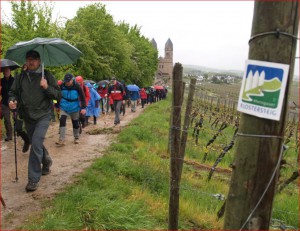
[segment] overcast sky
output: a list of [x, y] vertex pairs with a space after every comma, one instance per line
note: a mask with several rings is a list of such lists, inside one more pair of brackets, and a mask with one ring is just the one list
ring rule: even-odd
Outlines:
[[[233, 70], [244, 70], [245, 62], [248, 56], [248, 41], [250, 37], [252, 24], [254, 1], [101, 1], [106, 7], [108, 13], [111, 14], [116, 22], [123, 20], [133, 26], [135, 24], [141, 27], [141, 33], [146, 37], [150, 39], [154, 38], [157, 43], [160, 56], [164, 56], [164, 48], [166, 41], [170, 38], [173, 43], [174, 53], [174, 63], [178, 62], [184, 64], [204, 66], [221, 69]], [[54, 18], [59, 17], [71, 18], [75, 16], [79, 7], [94, 3], [93, 1], [55, 1], [53, 14]], [[10, 9], [10, 3], [1, 1], [1, 16], [9, 15]], [[295, 74], [299, 75], [299, 59], [296, 59], [296, 63]], [[300, 56], [298, 48], [296, 56]]]

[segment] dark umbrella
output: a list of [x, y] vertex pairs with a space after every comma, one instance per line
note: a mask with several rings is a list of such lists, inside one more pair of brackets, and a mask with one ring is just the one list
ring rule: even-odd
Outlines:
[[42, 72], [43, 72], [42, 76], [44, 76], [44, 65], [49, 66], [58, 66], [71, 64], [75, 62], [82, 54], [82, 52], [64, 40], [59, 38], [36, 38], [29, 41], [25, 41], [19, 42], [14, 45], [8, 49], [5, 58], [13, 60], [20, 63], [25, 63], [26, 59], [26, 53], [31, 50], [35, 50], [40, 54], [42, 63]]
[[8, 49], [5, 57], [15, 61], [19, 63], [25, 63], [26, 59], [26, 53], [31, 50], [35, 50], [40, 54], [42, 62], [47, 66], [58, 66], [70, 64], [74, 63], [82, 54], [78, 49], [70, 44], [64, 40], [59, 38], [36, 38], [29, 41], [24, 41], [16, 43], [16, 44]]
[[133, 84], [129, 85], [126, 86], [129, 91], [139, 91], [140, 89], [137, 85]]
[[12, 70], [14, 70], [20, 67], [17, 63], [11, 60], [7, 59], [1, 59], [1, 69], [3, 72], [3, 68], [8, 67]]
[[103, 85], [107, 85], [111, 82], [107, 80], [102, 80], [98, 82], [97, 85], [99, 86]]

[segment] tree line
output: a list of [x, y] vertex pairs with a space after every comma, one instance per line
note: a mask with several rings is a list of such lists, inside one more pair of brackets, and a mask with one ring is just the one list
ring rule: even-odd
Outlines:
[[53, 3], [42, 3], [22, 0], [21, 2], [16, 1], [10, 2], [12, 14], [10, 20], [4, 20], [1, 25], [2, 37], [2, 44], [1, 53], [3, 58], [8, 48], [18, 42], [30, 40], [36, 37], [62, 38], [80, 50], [83, 54], [76, 64], [59, 67], [46, 67], [55, 75], [57, 79], [62, 79], [66, 72], [70, 72], [76, 75], [80, 75], [87, 79], [98, 81], [104, 79], [110, 79], [111, 76], [117, 76], [118, 79], [123, 80], [127, 83], [134, 83], [141, 86], [153, 85], [152, 84], [158, 63], [158, 52], [152, 45], [151, 41], [141, 34], [140, 27], [137, 25], [132, 26], [124, 21], [115, 23], [112, 15], [108, 14], [104, 5], [100, 3], [94, 3], [78, 9], [74, 18], [70, 19], [59, 18], [52, 21]]

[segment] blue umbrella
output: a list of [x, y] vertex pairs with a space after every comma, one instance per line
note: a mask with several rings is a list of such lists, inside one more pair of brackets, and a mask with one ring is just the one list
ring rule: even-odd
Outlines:
[[84, 84], [87, 85], [85, 84], [90, 83], [92, 85], [94, 85], [96, 83], [92, 80], [84, 80]]
[[138, 91], [141, 89], [136, 85], [134, 84], [132, 85], [133, 84], [129, 85], [126, 86], [129, 91]]

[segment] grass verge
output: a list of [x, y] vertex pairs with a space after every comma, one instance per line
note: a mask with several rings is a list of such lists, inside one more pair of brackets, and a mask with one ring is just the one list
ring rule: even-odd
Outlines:
[[[45, 206], [45, 211], [31, 219], [20, 229], [33, 230], [159, 230], [168, 229], [169, 172], [169, 162], [167, 150], [169, 131], [170, 109], [170, 98], [148, 106], [143, 114], [136, 119], [119, 134], [116, 142], [107, 149], [103, 157], [98, 159], [86, 171], [76, 178], [75, 183], [67, 187]], [[223, 204], [223, 196], [227, 196], [230, 178], [218, 173], [211, 181], [207, 181], [207, 171], [197, 169], [190, 165], [184, 165], [180, 193], [180, 208], [179, 229], [188, 230], [202, 229], [207, 230], [221, 230], [223, 226], [223, 219], [218, 219], [217, 214]], [[296, 203], [280, 203], [288, 198], [293, 201], [297, 200], [299, 194], [293, 192], [291, 196], [282, 192], [275, 201], [275, 208], [279, 211], [273, 214], [275, 218], [283, 220], [296, 227], [298, 223], [298, 218], [286, 220], [286, 217], [281, 217], [281, 210], [297, 213]], [[203, 150], [191, 143], [190, 139], [186, 154], [187, 159], [199, 160], [199, 155], [203, 155]], [[215, 131], [210, 134], [203, 135], [201, 139], [204, 144], [209, 140]], [[233, 130], [228, 129], [222, 139], [231, 138]], [[225, 168], [232, 159], [229, 154], [227, 160], [222, 164]], [[209, 157], [206, 163], [213, 165], [215, 154], [213, 158]]]

